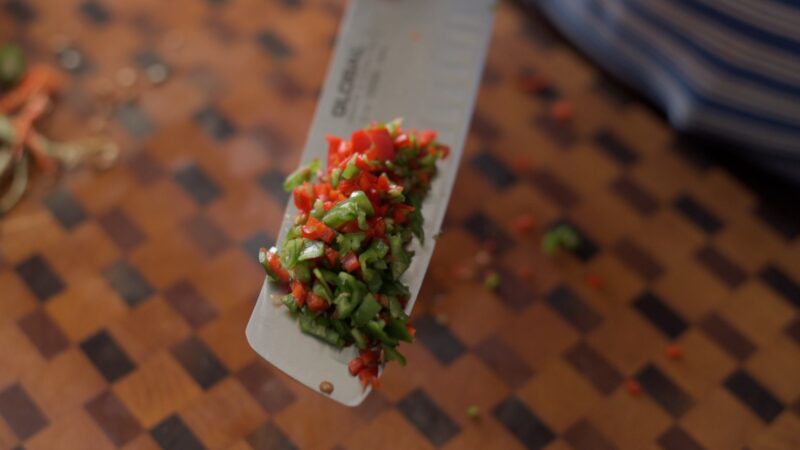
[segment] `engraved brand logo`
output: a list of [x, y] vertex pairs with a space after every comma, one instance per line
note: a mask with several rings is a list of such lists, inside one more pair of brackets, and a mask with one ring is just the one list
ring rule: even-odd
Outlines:
[[337, 91], [339, 95], [334, 101], [332, 113], [335, 117], [342, 117], [347, 113], [355, 83], [355, 81], [361, 58], [364, 52], [363, 48], [359, 47], [351, 49], [344, 70], [337, 86]]

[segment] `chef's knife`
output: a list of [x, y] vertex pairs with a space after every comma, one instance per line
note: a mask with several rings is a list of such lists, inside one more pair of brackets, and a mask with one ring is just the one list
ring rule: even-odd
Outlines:
[[[375, 121], [382, 122], [402, 117], [405, 127], [438, 130], [440, 142], [450, 145], [451, 155], [439, 163], [439, 171], [422, 209], [426, 241], [422, 244], [414, 240], [411, 248], [416, 254], [402, 280], [412, 292], [406, 311], [410, 313], [424, 277], [445, 212], [457, 171], [473, 110], [494, 18], [495, 0], [352, 0], [339, 31], [334, 55], [315, 114], [302, 158], [304, 164], [316, 158], [326, 161], [327, 146], [324, 136], [330, 134], [345, 137]], [[359, 405], [369, 393], [348, 371], [346, 364], [358, 354], [354, 347], [338, 350], [301, 333], [298, 324], [280, 303], [273, 301], [273, 287], [265, 281], [246, 330], [248, 341], [254, 350], [273, 365], [312, 389], [319, 391], [321, 382], [328, 381], [335, 386], [330, 398], [349, 406]], [[290, 200], [277, 241], [281, 243], [297, 211]], [[414, 370], [413, 364], [404, 370]]]

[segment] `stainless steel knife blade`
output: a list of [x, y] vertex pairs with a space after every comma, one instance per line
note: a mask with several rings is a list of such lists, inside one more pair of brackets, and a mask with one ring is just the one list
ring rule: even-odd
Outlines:
[[[438, 130], [440, 141], [451, 146], [451, 156], [440, 163], [439, 172], [422, 209], [426, 239], [423, 244], [415, 240], [412, 246], [415, 256], [403, 279], [412, 293], [406, 312], [411, 313], [436, 242], [432, 238], [440, 229], [454, 182], [473, 110], [492, 27], [496, 0], [352, 0], [340, 28], [334, 55], [317, 107], [302, 158], [304, 164], [315, 158], [326, 159], [327, 146], [324, 137], [329, 134], [347, 137], [353, 131], [375, 121], [387, 121], [402, 116], [405, 127]], [[246, 330], [247, 340], [257, 353], [282, 371], [318, 392], [321, 381], [330, 381], [335, 387], [331, 399], [350, 406], [359, 405], [369, 393], [348, 373], [347, 364], [358, 352], [352, 347], [339, 351], [301, 333], [295, 320], [289, 317], [284, 307], [272, 300], [271, 286], [265, 281]], [[296, 212], [290, 200], [282, 224], [278, 242], [282, 242]]]

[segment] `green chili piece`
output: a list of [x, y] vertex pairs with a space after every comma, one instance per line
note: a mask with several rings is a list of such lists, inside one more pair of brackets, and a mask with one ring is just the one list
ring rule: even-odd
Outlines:
[[296, 226], [291, 227], [287, 233], [286, 238], [287, 241], [293, 239], [302, 237], [302, 230], [300, 225], [296, 225]]
[[349, 331], [354, 339], [356, 346], [360, 349], [366, 349], [368, 345], [368, 341], [366, 336], [357, 328], [353, 328]]
[[338, 294], [333, 302], [336, 307], [336, 316], [340, 319], [345, 319], [350, 317], [355, 308], [358, 304], [350, 293], [345, 292]]
[[359, 155], [354, 155], [348, 162], [346, 166], [341, 175], [345, 180], [349, 180], [353, 178], [359, 174], [360, 170], [355, 163], [355, 159]]
[[362, 244], [366, 237], [366, 234], [362, 232], [356, 232], [352, 233], [339, 234], [336, 239], [339, 248], [339, 252], [342, 254], [350, 252], [358, 252]]
[[366, 215], [370, 216], [374, 214], [374, 210], [371, 202], [367, 196], [363, 191], [356, 191], [351, 194], [348, 200], [352, 201], [358, 206], [359, 210], [364, 211]]
[[402, 274], [407, 270], [410, 265], [413, 252], [409, 252], [405, 249], [402, 238], [400, 234], [389, 235], [389, 237], [392, 259], [391, 263], [392, 275], [395, 280], [399, 279]]
[[413, 338], [406, 327], [405, 321], [400, 319], [390, 318], [388, 322], [385, 327], [386, 333], [393, 338], [395, 338], [407, 342], [413, 342]]
[[388, 296], [389, 308], [390, 314], [392, 318], [399, 319], [406, 319], [407, 317], [406, 313], [405, 313], [401, 304], [398, 299], [394, 296]]
[[319, 169], [321, 164], [319, 159], [315, 158], [309, 165], [300, 167], [288, 176], [284, 182], [283, 187], [286, 192], [290, 192], [298, 186], [299, 186], [304, 182], [309, 181], [312, 177]]
[[366, 219], [366, 215], [363, 211], [359, 211], [357, 215], [357, 222], [360, 230], [366, 231], [369, 227], [369, 226]]
[[351, 294], [354, 306], [360, 304], [367, 292], [367, 286], [350, 274], [345, 272], [340, 272], [339, 275], [340, 282], [343, 290]]
[[309, 283], [311, 280], [311, 271], [309, 267], [307, 262], [298, 262], [295, 267], [291, 272], [292, 278], [305, 283]]
[[329, 321], [321, 316], [316, 316], [308, 312], [306, 312], [299, 316], [300, 327], [302, 332], [322, 340], [332, 345], [340, 348], [344, 346], [344, 340], [333, 328], [328, 327]]
[[299, 311], [298, 306], [294, 298], [290, 293], [281, 297], [281, 302], [286, 306], [290, 313], [295, 314]]
[[333, 188], [337, 188], [339, 184], [342, 173], [342, 169], [336, 168], [331, 171], [330, 178], [330, 183]]
[[304, 241], [301, 237], [285, 241], [280, 251], [280, 261], [283, 267], [289, 270], [294, 268], [298, 261], [304, 245]]
[[312, 288], [312, 293], [325, 299], [326, 301], [331, 302], [332, 300], [332, 295], [329, 289], [326, 289], [324, 285], [318, 281], [315, 281]]
[[317, 219], [322, 219], [326, 213], [324, 209], [323, 203], [325, 203], [320, 199], [319, 198], [315, 200], [311, 213], [310, 212], [311, 216]]
[[397, 345], [398, 341], [385, 333], [384, 328], [385, 324], [381, 321], [370, 320], [366, 325], [366, 331], [369, 335], [383, 343], [388, 345], [395, 346]]
[[302, 248], [299, 257], [296, 259], [299, 261], [303, 261], [313, 259], [320, 257], [324, 254], [324, 243], [320, 241], [316, 241], [307, 239], [302, 239]]
[[332, 327], [344, 340], [345, 337], [349, 335], [348, 330], [346, 326], [342, 320], [333, 319], [332, 318], [330, 322]]
[[395, 280], [391, 281], [387, 281], [383, 286], [382, 293], [389, 296], [408, 297], [411, 295], [407, 287], [401, 283]]
[[321, 282], [325, 283], [327, 288], [332, 290], [331, 286], [339, 286], [340, 280], [334, 272], [325, 269], [317, 268], [314, 270], [314, 274]]
[[364, 326], [376, 316], [382, 307], [371, 294], [367, 294], [363, 299], [357, 310], [353, 313], [353, 319], [356, 324], [360, 326]]
[[387, 360], [392, 361], [396, 361], [402, 366], [406, 366], [406, 358], [394, 347], [384, 344], [383, 346], [384, 354]]

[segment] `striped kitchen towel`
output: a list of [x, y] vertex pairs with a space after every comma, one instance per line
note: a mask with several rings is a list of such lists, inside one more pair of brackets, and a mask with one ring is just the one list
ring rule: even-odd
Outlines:
[[558, 28], [601, 66], [648, 97], [663, 109], [672, 125], [678, 130], [719, 138], [745, 150], [747, 156], [771, 170], [800, 183], [800, 0], [526, 0], [537, 5]]

